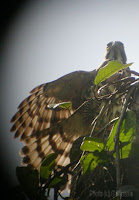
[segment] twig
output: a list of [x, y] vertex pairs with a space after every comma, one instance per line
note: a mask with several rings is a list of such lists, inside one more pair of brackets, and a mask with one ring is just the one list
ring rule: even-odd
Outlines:
[[139, 76], [139, 73], [133, 70], [130, 70], [131, 74], [133, 74], [137, 76]]
[[112, 85], [122, 84], [121, 85], [123, 84], [121, 83], [125, 83], [130, 82], [131, 83], [135, 81], [135, 78], [133, 77], [126, 77], [112, 82], [108, 82], [108, 83], [102, 86], [98, 89], [98, 93], [103, 89], [107, 88]]
[[54, 188], [54, 200], [58, 200], [58, 189], [56, 188]]
[[59, 191], [58, 190], [58, 195], [62, 198], [60, 199], [67, 200], [70, 198], [68, 197], [63, 197]]
[[116, 172], [117, 186], [117, 190], [120, 186], [120, 162], [119, 147], [119, 137], [120, 129], [122, 124], [123, 118], [124, 120], [124, 115], [126, 111], [128, 105], [129, 99], [135, 87], [131, 87], [128, 93], [127, 94], [125, 101], [125, 103], [122, 110], [119, 120], [116, 131], [114, 139], [115, 144], [114, 151], [116, 151], [116, 161], [115, 159], [116, 165]]
[[98, 131], [98, 135], [100, 133], [110, 125], [115, 122], [115, 121], [119, 119], [119, 117], [117, 117], [115, 118], [110, 121], [102, 128]]
[[102, 107], [99, 113], [96, 118], [95, 118], [91, 124], [92, 125], [93, 125], [91, 132], [90, 137], [92, 137], [94, 130], [95, 129], [98, 118], [101, 116], [102, 112], [104, 109], [106, 105], [106, 102]]
[[[122, 93], [124, 89], [124, 92], [126, 88], [127, 90], [129, 86], [130, 85], [138, 80], [132, 77], [126, 77], [124, 78], [123, 78], [114, 82], [109, 82], [98, 89], [97, 93], [98, 93], [102, 92], [100, 91], [106, 89], [110, 86], [119, 84], [119, 85], [123, 86], [121, 87], [117, 90], [108, 94], [103, 95], [99, 96], [98, 97], [95, 93], [95, 98], [99, 100], [100, 99], [109, 99], [113, 96], [117, 94], [117, 92], [121, 92], [122, 90]], [[126, 86], [121, 84], [125, 84], [126, 82]]]

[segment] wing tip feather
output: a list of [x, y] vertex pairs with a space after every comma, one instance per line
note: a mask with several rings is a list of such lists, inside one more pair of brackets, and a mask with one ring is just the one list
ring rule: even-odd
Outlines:
[[42, 84], [34, 88], [29, 92], [31, 93], [35, 93], [40, 90], [44, 88], [43, 87], [45, 84], [46, 83]]
[[24, 156], [28, 154], [29, 152], [29, 148], [26, 146], [25, 146], [19, 151], [19, 155], [23, 157]]
[[11, 118], [10, 123], [11, 123], [15, 122], [17, 118], [17, 113]]

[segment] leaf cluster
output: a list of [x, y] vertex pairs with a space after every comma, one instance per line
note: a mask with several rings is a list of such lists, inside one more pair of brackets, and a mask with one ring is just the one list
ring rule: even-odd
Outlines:
[[[119, 120], [117, 120], [113, 126], [112, 130], [109, 137], [106, 142], [103, 142], [100, 138], [96, 137], [85, 137], [85, 138], [81, 146], [81, 150], [86, 152], [88, 153], [83, 156], [82, 155], [81, 161], [83, 168], [83, 174], [92, 171], [99, 165], [107, 166], [111, 161], [113, 161], [116, 156], [115, 153], [115, 142], [114, 140], [115, 134]], [[123, 159], [128, 158], [130, 154], [131, 149], [133, 140], [136, 130], [136, 118], [135, 113], [131, 111], [127, 111], [127, 112], [121, 126], [119, 137], [119, 141], [120, 149], [119, 147], [120, 158]]]

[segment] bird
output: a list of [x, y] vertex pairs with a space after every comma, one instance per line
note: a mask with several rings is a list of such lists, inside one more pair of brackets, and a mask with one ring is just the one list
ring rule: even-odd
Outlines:
[[[98, 115], [101, 109], [104, 105], [104, 101], [95, 100], [95, 93], [94, 95], [95, 86], [94, 81], [99, 69], [103, 67], [107, 64], [112, 60], [119, 60], [122, 64], [126, 64], [127, 60], [125, 51], [123, 43], [119, 41], [112, 41], [107, 44], [106, 51], [103, 62], [99, 67], [92, 71], [78, 71], [72, 72], [57, 79], [51, 82], [42, 84], [36, 87], [31, 91], [29, 96], [21, 102], [16, 113], [11, 120], [12, 125], [11, 132], [15, 132], [14, 137], [16, 138], [20, 136], [20, 140], [24, 143], [25, 146], [19, 152], [22, 157], [21, 164], [26, 166], [30, 165], [39, 170], [40, 166], [42, 162], [46, 157], [52, 153], [57, 153], [57, 157], [55, 161], [57, 166], [67, 166], [70, 162], [69, 154], [73, 144], [79, 137], [87, 135], [91, 132], [92, 126], [92, 122]], [[119, 107], [119, 112], [115, 111], [114, 113], [112, 108], [107, 109], [107, 115], [105, 111], [102, 121], [101, 119], [96, 128], [100, 129], [111, 119], [116, 116], [121, 110], [121, 104]], [[63, 102], [67, 102], [71, 104], [70, 108], [65, 108], [58, 106], [54, 109], [54, 105], [59, 105], [63, 103]]]

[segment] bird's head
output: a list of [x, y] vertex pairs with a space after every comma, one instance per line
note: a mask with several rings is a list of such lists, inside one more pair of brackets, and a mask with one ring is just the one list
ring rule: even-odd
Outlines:
[[124, 64], [126, 63], [127, 59], [126, 54], [125, 52], [123, 43], [119, 41], [116, 41], [108, 43], [106, 49], [105, 60], [117, 60]]

